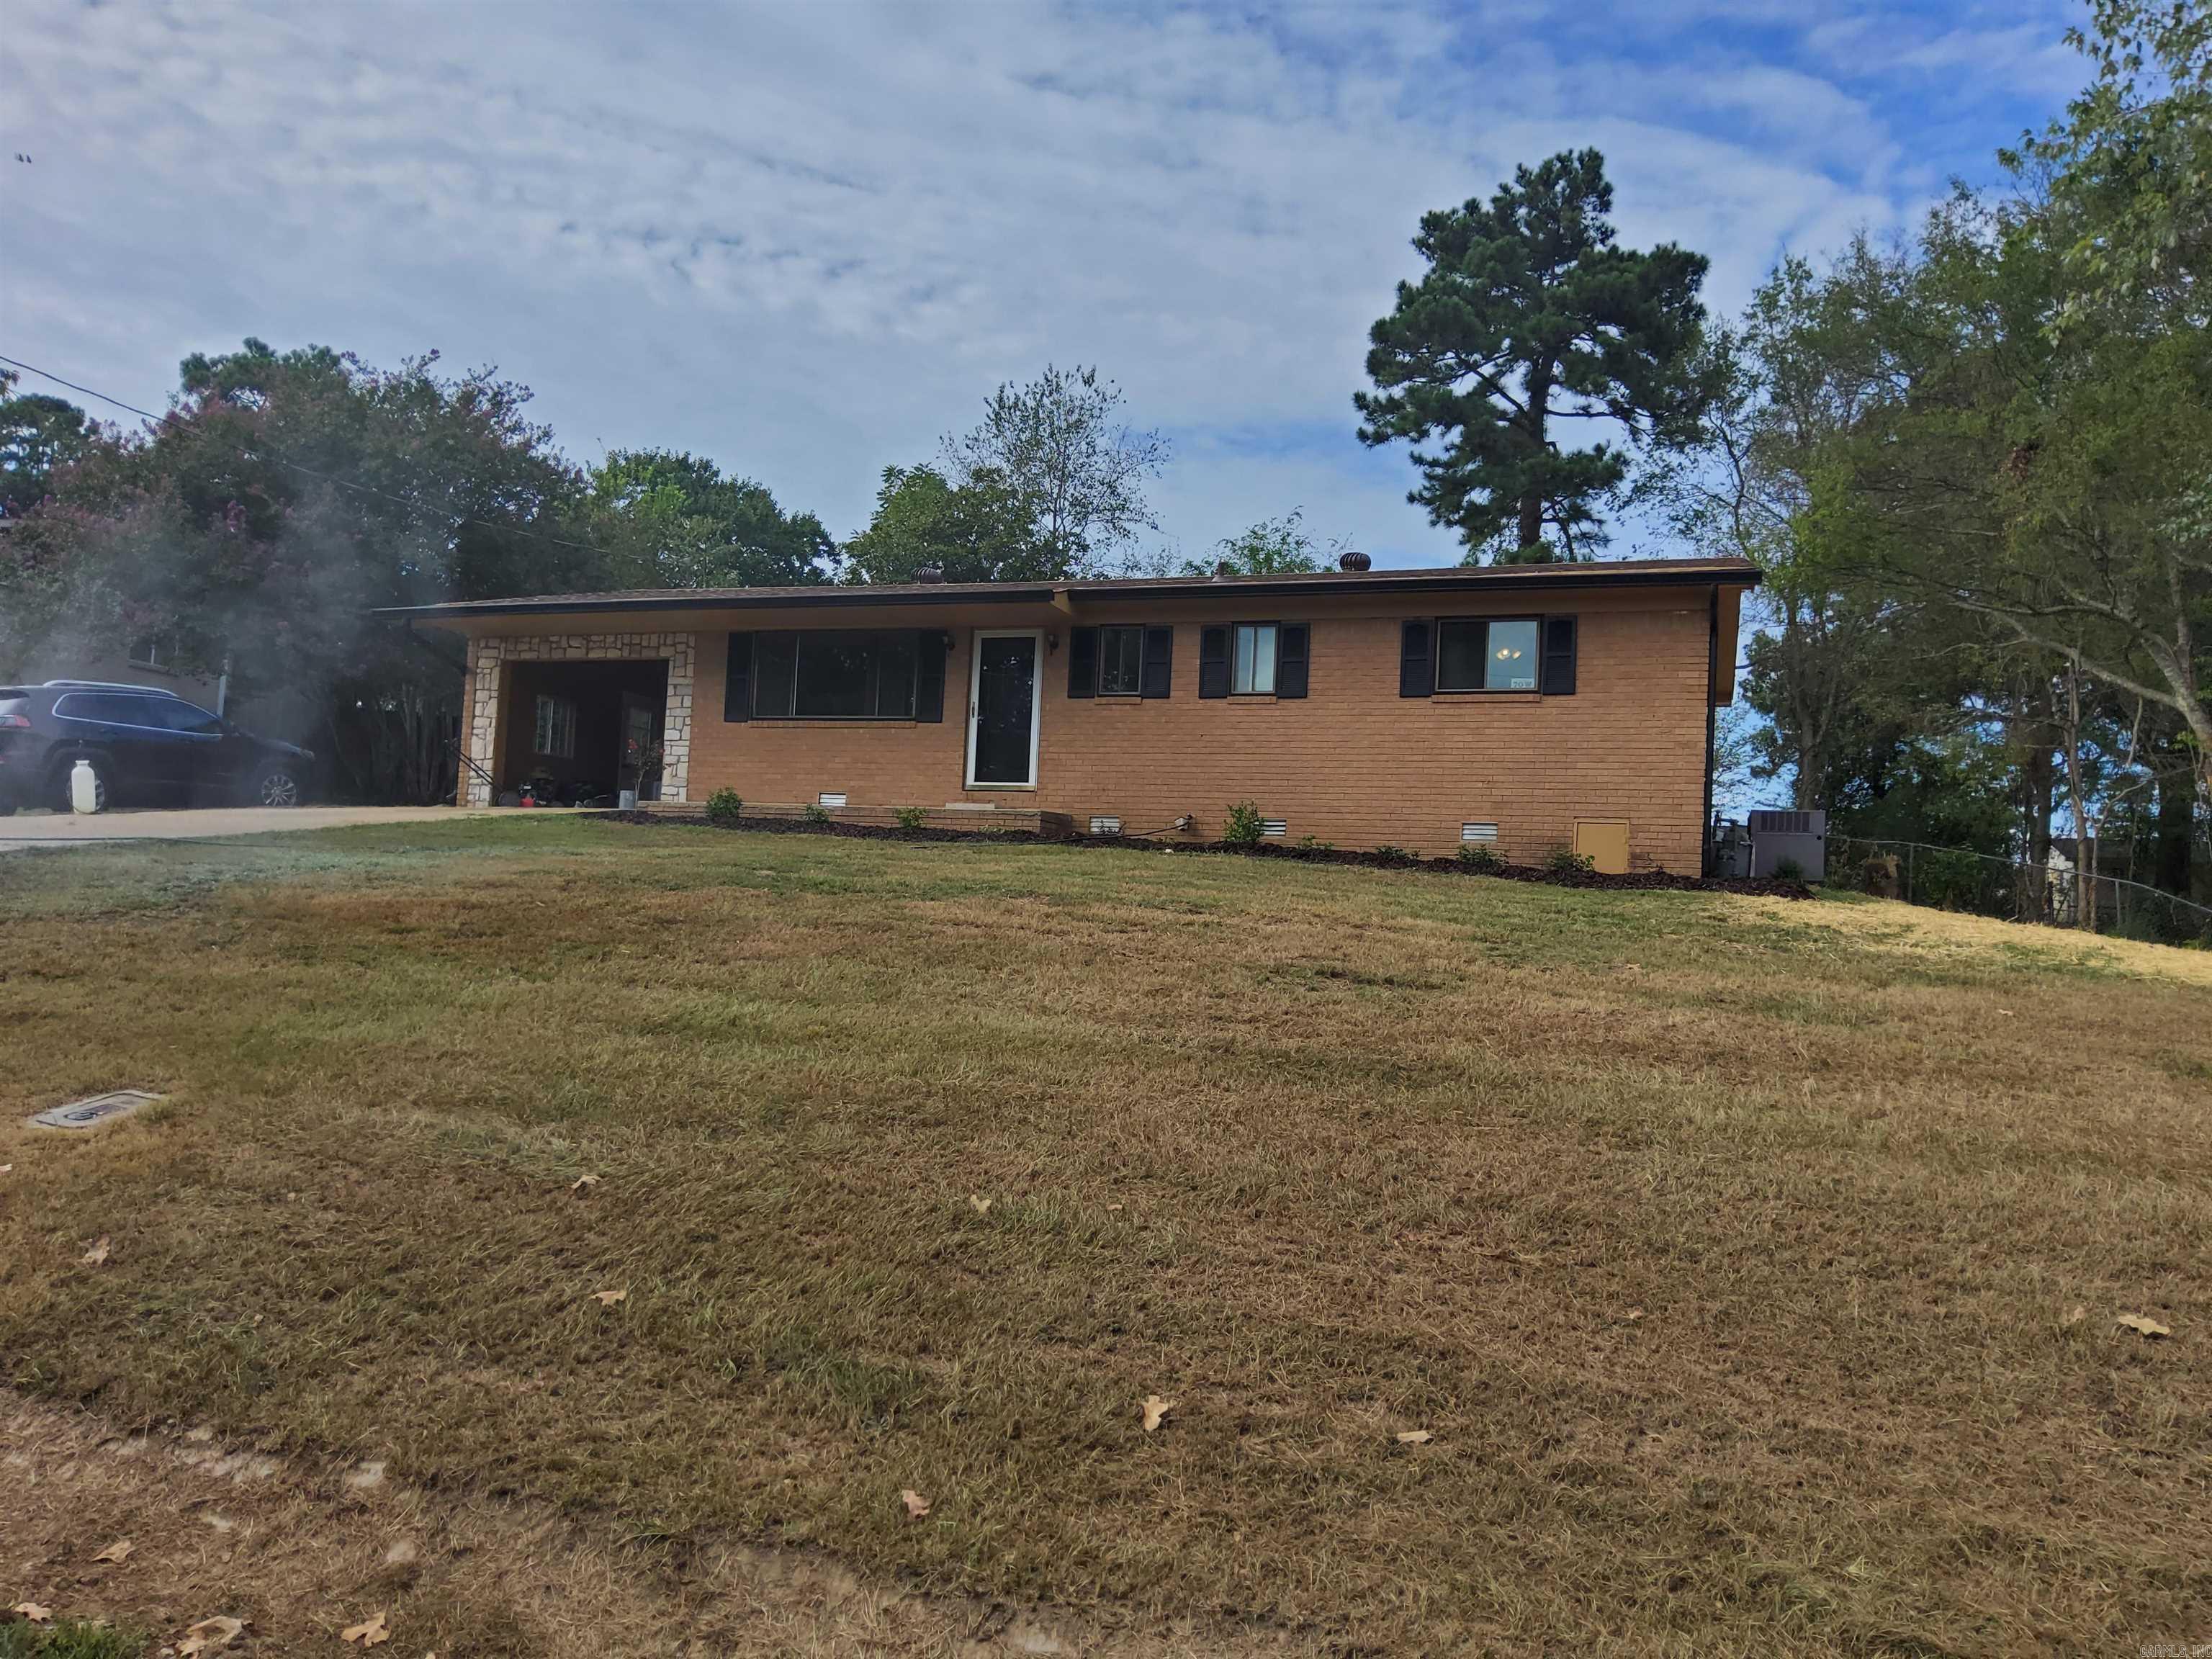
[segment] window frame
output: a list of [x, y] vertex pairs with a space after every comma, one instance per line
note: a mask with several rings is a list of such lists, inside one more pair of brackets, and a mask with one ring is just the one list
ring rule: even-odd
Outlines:
[[[748, 718], [752, 721], [905, 725], [920, 722], [923, 636], [933, 630], [915, 629], [753, 629], [748, 672]], [[859, 636], [867, 641], [866, 694], [870, 708], [859, 714], [809, 713], [798, 705], [807, 641], [831, 635]], [[792, 641], [789, 708], [781, 711], [764, 711], [760, 704], [766, 677], [762, 671], [764, 657], [763, 643], [780, 635]], [[907, 692], [904, 713], [883, 714], [883, 653], [879, 641], [894, 637], [907, 641]]]
[[[1141, 623], [1094, 623], [1095, 642], [1093, 696], [1098, 698], [1141, 700], [1143, 696], [1146, 626]], [[1134, 670], [1133, 680], [1127, 690], [1109, 690], [1106, 682], [1109, 652], [1108, 648], [1109, 635], [1127, 635], [1134, 640], [1134, 651], [1131, 660]]]
[[[1505, 615], [1445, 616], [1431, 620], [1431, 690], [1433, 695], [1449, 696], [1538, 696], [1542, 695], [1546, 613], [1516, 614]], [[1480, 623], [1483, 630], [1483, 641], [1477, 656], [1483, 665], [1486, 680], [1490, 654], [1491, 629], [1498, 623], [1528, 623], [1534, 631], [1530, 686], [1524, 687], [1447, 686], [1443, 682], [1445, 628], [1454, 624]]]
[[[1230, 698], [1273, 698], [1278, 696], [1280, 681], [1280, 647], [1284, 624], [1278, 621], [1249, 621], [1229, 623]], [[1238, 653], [1241, 635], [1248, 629], [1255, 634], [1254, 678], [1257, 678], [1258, 634], [1262, 629], [1267, 631], [1270, 649], [1267, 667], [1268, 685], [1264, 691], [1255, 687], [1237, 687]]]
[[555, 692], [535, 692], [532, 757], [573, 761], [575, 754], [577, 710], [576, 700]]

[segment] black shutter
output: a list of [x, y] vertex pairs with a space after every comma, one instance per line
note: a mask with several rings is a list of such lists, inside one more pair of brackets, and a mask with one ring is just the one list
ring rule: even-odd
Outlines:
[[1304, 624], [1282, 625], [1278, 629], [1278, 655], [1275, 679], [1275, 695], [1279, 698], [1305, 698], [1308, 693], [1309, 626]]
[[1147, 699], [1164, 699], [1170, 697], [1174, 630], [1171, 626], [1149, 627], [1144, 629], [1141, 679], [1141, 697]]
[[1098, 629], [1090, 627], [1078, 627], [1071, 629], [1067, 696], [1071, 698], [1091, 698], [1096, 695], [1098, 675], [1097, 662]]
[[749, 720], [751, 710], [751, 678], [753, 637], [750, 632], [732, 632], [728, 635], [726, 663], [724, 714], [725, 722], [741, 722]]
[[1226, 698], [1231, 691], [1230, 634], [1227, 626], [1214, 625], [1201, 629], [1199, 672], [1199, 695], [1200, 698]]
[[1540, 690], [1544, 696], [1563, 696], [1575, 694], [1577, 677], [1577, 619], [1572, 617], [1553, 617], [1544, 619]]
[[1427, 697], [1432, 694], [1436, 680], [1432, 651], [1432, 624], [1427, 621], [1407, 621], [1402, 623], [1400, 696], [1403, 698]]
[[917, 673], [915, 716], [916, 721], [941, 723], [943, 720], [947, 637], [941, 630], [926, 629], [918, 633], [916, 647]]

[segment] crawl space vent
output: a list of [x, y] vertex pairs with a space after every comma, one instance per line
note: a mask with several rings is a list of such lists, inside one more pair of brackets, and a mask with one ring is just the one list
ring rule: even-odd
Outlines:
[[1114, 816], [1092, 816], [1089, 821], [1089, 833], [1093, 836], [1119, 836], [1121, 832], [1121, 819]]
[[1462, 824], [1461, 837], [1463, 843], [1495, 843], [1498, 838], [1498, 826], [1494, 823], [1483, 823], [1468, 822]]
[[134, 1113], [164, 1097], [138, 1090], [118, 1090], [44, 1110], [27, 1120], [34, 1127], [70, 1130], [87, 1130]]
[[1265, 837], [1281, 838], [1287, 836], [1287, 821], [1280, 819], [1263, 819], [1262, 823], [1262, 833]]
[[824, 808], [842, 808], [848, 805], [848, 794], [842, 792], [824, 792], [818, 795], [818, 805]]

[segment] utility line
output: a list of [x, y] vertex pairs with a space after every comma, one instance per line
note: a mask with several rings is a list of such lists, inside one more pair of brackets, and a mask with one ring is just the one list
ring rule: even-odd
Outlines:
[[[68, 380], [27, 362], [0, 353], [0, 362], [36, 375], [47, 381], [158, 423], [185, 418], [175, 414], [158, 415], [112, 396]], [[277, 464], [336, 486], [393, 502], [415, 514], [425, 513], [425, 507], [400, 495], [316, 469], [293, 460], [271, 447], [263, 453]], [[505, 533], [526, 535], [606, 559], [613, 556], [602, 549], [527, 526], [495, 522], [471, 514], [460, 514], [458, 521]], [[257, 459], [253, 452], [240, 450], [240, 459]]]

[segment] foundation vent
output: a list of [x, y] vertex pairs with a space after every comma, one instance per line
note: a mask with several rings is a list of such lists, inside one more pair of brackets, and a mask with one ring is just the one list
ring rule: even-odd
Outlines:
[[1262, 834], [1264, 837], [1282, 838], [1287, 836], [1287, 821], [1281, 819], [1262, 819]]
[[848, 805], [848, 794], [843, 792], [823, 792], [817, 796], [818, 805], [824, 808], [842, 808]]
[[1121, 832], [1121, 819], [1114, 816], [1092, 816], [1089, 821], [1089, 834], [1097, 836], [1118, 836]]
[[1461, 839], [1463, 843], [1478, 844], [1493, 844], [1498, 840], [1498, 826], [1494, 823], [1467, 822], [1461, 825]]

